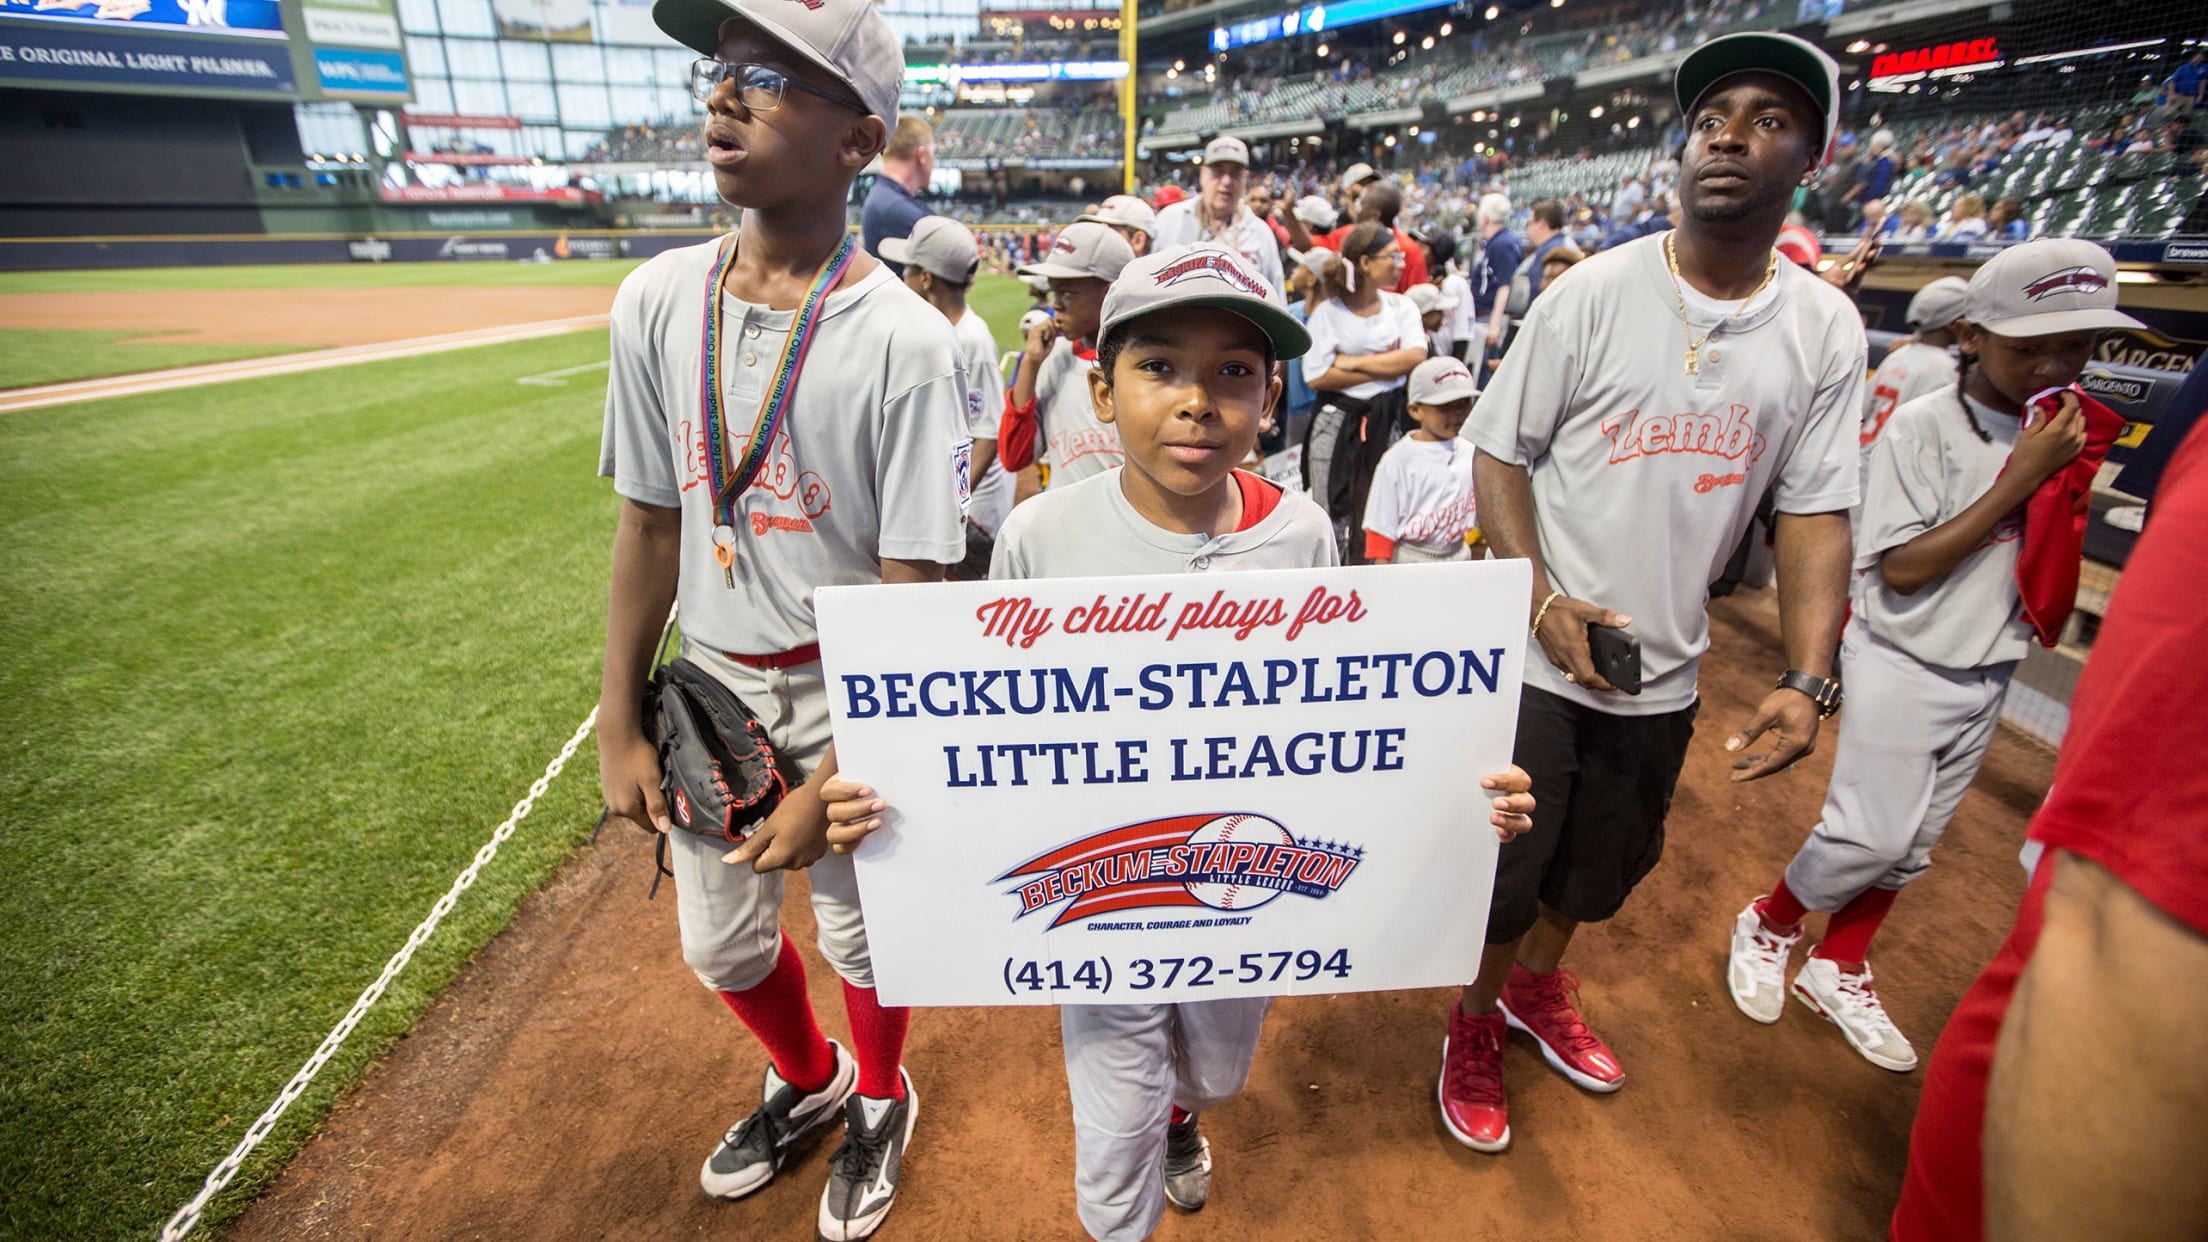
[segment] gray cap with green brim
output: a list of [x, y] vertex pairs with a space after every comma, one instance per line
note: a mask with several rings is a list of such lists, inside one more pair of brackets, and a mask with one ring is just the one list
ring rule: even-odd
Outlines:
[[1837, 128], [1840, 97], [1838, 66], [1828, 54], [1799, 37], [1779, 33], [1751, 32], [1722, 36], [1698, 47], [1681, 62], [1675, 74], [1675, 94], [1681, 113], [1690, 120], [1700, 99], [1722, 79], [1742, 72], [1768, 71], [1797, 83], [1821, 113], [1824, 140], [1816, 155], [1820, 165], [1830, 156]]
[[1158, 311], [1186, 307], [1209, 307], [1223, 310], [1249, 321], [1267, 336], [1280, 360], [1300, 358], [1312, 344], [1306, 327], [1285, 310], [1277, 290], [1240, 255], [1219, 246], [1198, 244], [1173, 249], [1130, 262], [1105, 294], [1098, 337], [1103, 340], [1120, 324]]

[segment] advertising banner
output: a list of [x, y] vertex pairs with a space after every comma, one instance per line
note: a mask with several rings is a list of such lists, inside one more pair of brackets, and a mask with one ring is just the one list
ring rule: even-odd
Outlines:
[[1460, 985], [1477, 971], [1498, 848], [1480, 778], [1509, 766], [1525, 651], [1530, 570], [1523, 560], [1171, 576], [822, 588], [815, 599], [840, 771], [873, 787], [892, 809], [856, 858], [881, 1000], [892, 1005], [1135, 1003]]
[[242, 97], [294, 93], [296, 86], [290, 53], [284, 45], [233, 40], [185, 40], [129, 31], [0, 24], [0, 82], [77, 85], [160, 92], [180, 88], [193, 88]]
[[329, 96], [393, 99], [404, 99], [411, 93], [404, 58], [397, 52], [363, 51], [318, 46], [314, 50], [313, 59], [319, 85], [323, 94]]
[[386, 13], [365, 12], [351, 9], [308, 6], [302, 9], [306, 36], [311, 43], [398, 50], [401, 46], [400, 30], [395, 17]]
[[584, 43], [592, 42], [590, 0], [491, 0], [501, 38]]
[[57, 24], [162, 30], [177, 33], [276, 39], [285, 38], [277, 0], [0, 0], [0, 17], [25, 19]]

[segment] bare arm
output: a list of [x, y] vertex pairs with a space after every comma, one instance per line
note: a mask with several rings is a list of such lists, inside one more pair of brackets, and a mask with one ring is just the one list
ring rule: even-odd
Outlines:
[[2055, 859], [2040, 938], [2004, 1021], [1990, 1073], [1985, 1123], [1984, 1178], [1987, 1242], [2066, 1237], [2124, 1238], [2129, 1242], [2176, 1242], [2208, 1235], [2208, 1081], [2198, 1071], [2198, 1033], [2208, 1028], [2208, 937], [2173, 919], [2097, 864], [2066, 852]]
[[2003, 518], [2028, 501], [2040, 483], [2075, 457], [2085, 444], [2086, 424], [2074, 397], [2066, 396], [2064, 410], [2052, 419], [2038, 422], [2020, 435], [2008, 466], [1985, 493], [1948, 521], [1882, 553], [1879, 568], [1887, 585], [1901, 595], [1910, 596], [1948, 573], [1983, 545]]
[[602, 792], [609, 811], [643, 828], [667, 831], [672, 827], [660, 788], [660, 769], [656, 751], [644, 737], [641, 717], [642, 697], [651, 662], [674, 599], [679, 573], [681, 511], [625, 500], [617, 528], [612, 562], [606, 643], [597, 726]]
[[975, 438], [973, 445], [969, 483], [969, 488], [977, 487], [991, 465], [995, 462], [997, 455], [997, 440], [986, 438]]
[[[1781, 634], [1790, 668], [1830, 678], [1846, 610], [1851, 548], [1847, 513], [1796, 514], [1780, 512], [1775, 525]], [[1774, 689], [1766, 696], [1746, 726], [1728, 741], [1727, 750], [1740, 753], [1766, 733], [1775, 740], [1768, 753], [1742, 754], [1734, 765], [1732, 781], [1754, 780], [1780, 771], [1814, 751], [1820, 723], [1817, 704], [1806, 694], [1791, 689]]]
[[1335, 366], [1340, 368], [1346, 365], [1373, 379], [1391, 380], [1409, 375], [1428, 356], [1424, 347], [1408, 347], [1372, 355], [1337, 355]]
[[1503, 461], [1477, 449], [1474, 464], [1475, 507], [1484, 539], [1496, 557], [1528, 559], [1532, 570], [1533, 594], [1528, 603], [1530, 621], [1538, 616], [1541, 625], [1533, 633], [1548, 660], [1577, 684], [1593, 690], [1615, 690], [1595, 669], [1585, 630], [1590, 623], [1622, 628], [1631, 618], [1595, 604], [1555, 594], [1541, 551], [1536, 508], [1528, 468]]

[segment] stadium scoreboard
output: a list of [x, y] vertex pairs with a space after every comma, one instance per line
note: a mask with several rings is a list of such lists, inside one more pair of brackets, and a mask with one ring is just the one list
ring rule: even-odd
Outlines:
[[1345, 0], [1337, 4], [1315, 4], [1246, 21], [1215, 27], [1211, 39], [1212, 50], [1221, 52], [1235, 48], [1303, 34], [1314, 34], [1393, 16], [1447, 6], [1455, 0]]
[[411, 82], [392, 0], [0, 0], [0, 87], [53, 88], [113, 93], [254, 100], [331, 100], [399, 104], [412, 99]]

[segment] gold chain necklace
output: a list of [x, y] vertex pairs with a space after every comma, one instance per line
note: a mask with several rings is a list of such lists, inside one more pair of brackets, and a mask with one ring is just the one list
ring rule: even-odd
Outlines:
[[1674, 230], [1665, 232], [1663, 247], [1678, 306], [1678, 313], [1688, 342], [1683, 361], [1683, 372], [1689, 376], [1698, 375], [1701, 349], [1714, 335], [1765, 291], [1770, 286], [1778, 269], [1779, 257], [1775, 249], [1771, 254], [1762, 281], [1748, 297], [1730, 311], [1699, 340], [1694, 339], [1685, 304], [1682, 282], [1676, 257]]

